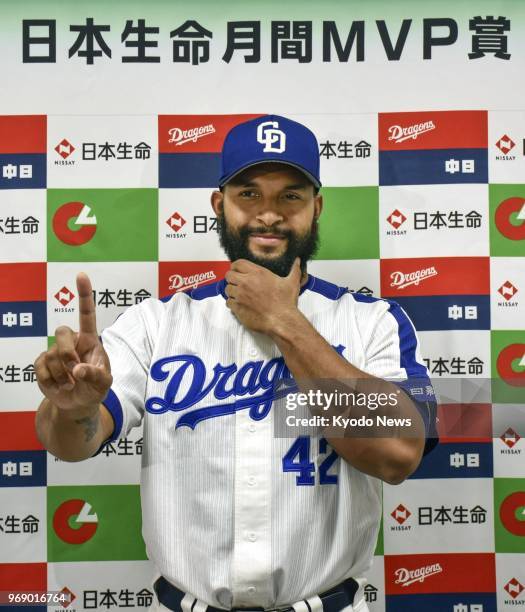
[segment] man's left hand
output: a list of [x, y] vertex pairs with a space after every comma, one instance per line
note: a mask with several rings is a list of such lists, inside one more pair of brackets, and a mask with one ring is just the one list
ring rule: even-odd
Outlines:
[[300, 286], [301, 276], [300, 259], [297, 257], [287, 277], [282, 277], [275, 274], [266, 268], [244, 259], [240, 259], [233, 262], [231, 268], [225, 276], [227, 284], [225, 292], [228, 297], [226, 304], [244, 326], [253, 331], [268, 334], [274, 329], [277, 320], [288, 312], [296, 312]]

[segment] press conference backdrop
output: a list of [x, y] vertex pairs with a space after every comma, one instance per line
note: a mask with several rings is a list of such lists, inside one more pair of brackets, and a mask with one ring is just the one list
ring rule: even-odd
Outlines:
[[151, 602], [153, 570], [142, 543], [139, 485], [142, 439], [140, 428], [86, 462], [68, 465], [47, 454], [36, 439], [33, 423], [40, 397], [32, 363], [51, 344], [57, 325], [79, 326], [75, 274], [83, 269], [92, 279], [99, 329], [109, 326], [124, 309], [150, 296], [162, 297], [221, 278], [229, 265], [220, 249], [208, 194], [217, 184], [221, 144], [229, 128], [250, 116], [279, 113], [306, 123], [319, 137], [324, 200], [320, 248], [310, 272], [364, 294], [394, 298], [404, 307], [418, 328], [422, 351], [435, 384], [454, 381], [468, 389], [460, 423], [458, 406], [443, 400], [440, 410], [441, 443], [402, 486], [383, 486], [383, 520], [366, 594], [370, 611], [488, 612], [525, 606], [525, 441], [524, 379], [525, 375], [525, 120], [524, 94], [525, 6], [522, 2], [271, 2], [153, 2], [146, 3], [60, 2], [0, 3], [0, 60], [2, 68], [0, 115], [0, 591], [65, 591], [73, 601], [49, 610], [146, 610]]

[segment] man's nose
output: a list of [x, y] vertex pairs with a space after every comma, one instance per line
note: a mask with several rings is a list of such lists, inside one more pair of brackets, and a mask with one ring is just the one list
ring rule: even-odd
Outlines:
[[260, 204], [256, 217], [257, 220], [267, 226], [272, 226], [284, 220], [284, 217], [280, 209], [278, 202], [270, 198], [265, 198]]

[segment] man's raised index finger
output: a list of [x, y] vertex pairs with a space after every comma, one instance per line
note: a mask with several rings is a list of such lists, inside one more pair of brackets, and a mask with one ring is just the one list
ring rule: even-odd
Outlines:
[[79, 331], [85, 333], [97, 335], [96, 318], [95, 305], [92, 292], [92, 288], [90, 280], [86, 273], [80, 272], [76, 278], [79, 303]]

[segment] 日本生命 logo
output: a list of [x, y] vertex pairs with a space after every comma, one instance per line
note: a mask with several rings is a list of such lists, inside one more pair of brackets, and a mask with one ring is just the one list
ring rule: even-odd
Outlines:
[[68, 158], [75, 150], [75, 147], [65, 138], [55, 146], [55, 151], [64, 159]]
[[512, 578], [512, 579], [508, 581], [504, 588], [510, 596], [514, 599], [518, 597], [525, 588], [516, 578]]
[[177, 232], [186, 224], [186, 220], [178, 212], [174, 212], [166, 222], [173, 231]]
[[401, 525], [411, 516], [411, 512], [405, 507], [401, 503], [391, 512], [391, 516]]
[[257, 130], [257, 141], [264, 146], [263, 152], [283, 153], [286, 149], [286, 135], [283, 131], [279, 129], [279, 125], [277, 121], [268, 121], [259, 124]]
[[510, 427], [499, 437], [502, 441], [508, 448], [512, 449], [522, 437], [513, 429]]
[[[81, 202], [68, 202], [58, 208], [53, 217], [52, 224], [54, 232], [58, 239], [67, 244], [73, 246], [79, 246], [90, 241], [96, 232], [97, 226], [97, 219], [95, 215], [91, 215], [91, 209], [88, 205]], [[75, 229], [70, 228], [72, 223]]]
[[76, 596], [68, 587], [64, 587], [59, 591], [59, 595], [61, 600], [60, 604], [63, 608], [67, 608], [76, 598]]
[[396, 208], [387, 218], [388, 223], [396, 229], [397, 229], [406, 221], [406, 217], [405, 216], [402, 212], [397, 209]]
[[498, 289], [498, 291], [502, 296], [507, 301], [511, 299], [518, 291], [516, 287], [509, 281], [505, 281]]
[[[53, 528], [58, 537], [65, 542], [71, 544], [81, 544], [86, 542], [92, 538], [96, 531], [98, 526], [98, 517], [96, 513], [91, 513], [92, 507], [88, 502], [80, 499], [71, 499], [62, 503], [56, 510], [53, 517]], [[72, 528], [72, 524], [79, 525]]]
[[55, 299], [63, 306], [67, 306], [74, 298], [75, 296], [68, 288], [64, 286], [54, 295]]
[[500, 138], [496, 143], [496, 145], [501, 152], [506, 155], [507, 154], [514, 148], [515, 144], [510, 137], [505, 134], [505, 135]]

